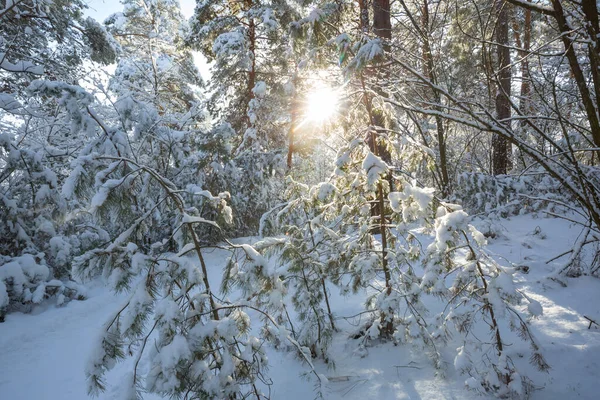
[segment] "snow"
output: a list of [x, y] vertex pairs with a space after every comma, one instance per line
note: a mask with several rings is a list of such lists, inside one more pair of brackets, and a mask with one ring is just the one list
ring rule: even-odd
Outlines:
[[187, 360], [191, 358], [192, 354], [187, 341], [182, 335], [176, 335], [173, 339], [171, 343], [166, 346], [157, 354], [153, 364], [152, 371], [149, 373], [153, 376], [161, 373], [162, 379], [159, 386], [157, 385], [157, 381], [153, 381], [155, 391], [156, 390], [172, 390], [180, 384], [175, 373], [175, 368], [180, 360]]
[[9, 303], [9, 299], [6, 286], [3, 281], [4, 280], [0, 280], [0, 309], [8, 305]]
[[175, 302], [172, 298], [165, 298], [157, 303], [156, 307], [155, 312], [159, 320], [163, 323], [169, 325], [173, 322], [182, 318], [181, 311]]
[[6, 53], [0, 51], [0, 69], [10, 72], [25, 72], [30, 73], [36, 75], [44, 75], [44, 69], [42, 66], [38, 66], [28, 61], [19, 60], [14, 63], [10, 62], [6, 57]]
[[258, 81], [252, 90], [255, 96], [259, 97], [263, 97], [266, 94], [267, 90], [267, 84], [263, 81]]
[[157, 57], [156, 62], [157, 67], [160, 72], [164, 72], [169, 70], [174, 67], [172, 66], [174, 65], [173, 61], [169, 56], [161, 54]]
[[0, 269], [0, 281], [4, 281], [11, 280], [15, 290], [17, 294], [21, 294], [23, 286], [26, 282], [26, 278], [18, 262], [10, 262], [3, 265]]
[[454, 366], [456, 370], [456, 371], [461, 372], [468, 370], [468, 368], [471, 362], [469, 361], [468, 356], [464, 348], [464, 346], [462, 346], [457, 349], [457, 354], [454, 360]]
[[4, 93], [0, 93], [0, 109], [3, 109], [9, 112], [14, 111], [21, 107], [21, 104], [11, 95]]
[[436, 243], [432, 243], [432, 246], [437, 246], [438, 250], [443, 250], [447, 248], [447, 243], [453, 241], [452, 233], [453, 231], [462, 227], [467, 223], [468, 219], [467, 213], [461, 210], [457, 210], [446, 214], [436, 218], [435, 227], [436, 239]]
[[276, 19], [274, 19], [273, 10], [270, 8], [265, 8], [263, 11], [262, 20], [262, 24], [264, 25], [267, 32], [274, 30], [278, 27], [278, 23]]
[[372, 39], [363, 44], [358, 50], [354, 59], [351, 65], [353, 65], [358, 69], [362, 67], [377, 56], [381, 56], [384, 53], [383, 46], [381, 39]]
[[311, 11], [307, 17], [300, 21], [302, 23], [307, 22], [311, 24], [314, 24], [322, 20], [326, 15], [324, 11], [318, 8], [316, 8]]
[[322, 182], [312, 189], [310, 190], [316, 192], [316, 197], [320, 202], [324, 202], [334, 194], [336, 190], [335, 186], [333, 184], [326, 182]]
[[[0, 302], [8, 292], [6, 285], [9, 283], [15, 296], [20, 296], [24, 290], [38, 282], [46, 280], [49, 276], [50, 272], [47, 266], [43, 264], [39, 264], [31, 254], [25, 254], [21, 256], [13, 258], [10, 262], [0, 265], [0, 282], [3, 282], [3, 286], [0, 289]], [[34, 296], [40, 296], [40, 293], [34, 293]], [[39, 300], [39, 297], [34, 298]]]
[[532, 299], [528, 299], [529, 303], [527, 304], [527, 308], [530, 314], [535, 317], [539, 317], [543, 315], [543, 308], [540, 303], [540, 302], [537, 301]]
[[233, 31], [224, 33], [218, 36], [214, 42], [213, 47], [213, 52], [219, 57], [229, 57], [237, 55], [244, 47], [246, 42], [243, 33], [239, 31]]
[[182, 223], [185, 224], [189, 224], [200, 223], [209, 224], [219, 228], [218, 224], [217, 224], [213, 221], [207, 220], [201, 217], [196, 216], [192, 216], [186, 213], [184, 213], [182, 219]]
[[[114, 311], [115, 305], [119, 304], [119, 299], [104, 289], [95, 288], [90, 299], [84, 302], [71, 302], [63, 308], [51, 308], [38, 315], [27, 315], [18, 313], [8, 314], [6, 323], [0, 325], [0, 347], [1, 351], [0, 374], [0, 393], [2, 397], [14, 400], [49, 399], [87, 399], [84, 368], [103, 323]], [[101, 398], [108, 399], [116, 399], [116, 393], [108, 393]], [[119, 375], [114, 374], [110, 376], [117, 382]], [[116, 368], [123, 373], [128, 368]]]
[[413, 199], [421, 211], [425, 211], [429, 206], [433, 198], [435, 190], [432, 188], [421, 188], [417, 186], [416, 182], [408, 183], [410, 182], [404, 182], [402, 192], [390, 192], [388, 196], [390, 203], [390, 207], [396, 212], [403, 212], [402, 202], [408, 199], [409, 197]]
[[[546, 265], [548, 259], [570, 248], [580, 229], [563, 220], [524, 215], [496, 222], [508, 233], [495, 239], [488, 238], [489, 248], [496, 258], [505, 258], [516, 264], [529, 266], [529, 274], [514, 272], [515, 287], [528, 295], [523, 308], [536, 318], [531, 320], [532, 331], [543, 346], [542, 351], [552, 368], [548, 373], [539, 372], [529, 365], [524, 353], [526, 345], [515, 339], [506, 351], [518, 368], [520, 376], [530, 376], [536, 388], [529, 396], [534, 400], [577, 398], [591, 399], [596, 397], [600, 350], [600, 334], [597, 328], [588, 329], [588, 322], [582, 315], [597, 316], [600, 302], [600, 281], [588, 278], [569, 279], [566, 287], [545, 278], [561, 265], [561, 259]], [[70, 302], [61, 307], [43, 305], [35, 306], [31, 314], [9, 313], [0, 328], [0, 397], [15, 400], [45, 399], [52, 400], [79, 400], [87, 398], [84, 369], [95, 349], [94, 344], [106, 321], [122, 307], [128, 296], [124, 294], [115, 295], [104, 286], [95, 286], [90, 289], [89, 300]], [[325, 399], [478, 399], [487, 398], [478, 379], [457, 372], [469, 366], [468, 355], [461, 349], [456, 353], [443, 355], [450, 367], [445, 370], [445, 378], [437, 377], [427, 354], [407, 344], [378, 343], [375, 339], [369, 346], [363, 346], [362, 341], [347, 338], [360, 317], [348, 320], [337, 319], [341, 331], [334, 336], [330, 353], [336, 364], [336, 369], [330, 369], [320, 361], [313, 361], [317, 372], [324, 378], [321, 383]], [[270, 368], [268, 374], [274, 381], [270, 398], [291, 400], [314, 398], [316, 378], [302, 379], [301, 375], [307, 371], [295, 355], [267, 347]], [[175, 336], [172, 342], [158, 354], [140, 361], [140, 369], [145, 375], [154, 367], [164, 373], [159, 383], [165, 387], [174, 384], [173, 363], [189, 354], [189, 346], [184, 337]], [[134, 359], [116, 364], [107, 376], [108, 389], [99, 399], [121, 399], [131, 379]], [[363, 295], [343, 296], [331, 288], [331, 303], [338, 316], [351, 316], [362, 310]], [[229, 253], [223, 249], [205, 253], [211, 285], [216, 288]], [[173, 299], [165, 299], [157, 304], [156, 310], [164, 323], [182, 317]], [[255, 265], [266, 265], [267, 261], [243, 241], [242, 247]], [[506, 287], [511, 271], [504, 271], [493, 283], [500, 290]], [[448, 224], [465, 223], [460, 212], [446, 214]], [[14, 262], [0, 266], [2, 274], [22, 268], [19, 262]], [[233, 328], [227, 319], [212, 328], [227, 331]], [[368, 333], [373, 337], [378, 336], [376, 323]], [[145, 293], [134, 294], [143, 304]], [[2, 282], [0, 278], [0, 305], [3, 299]], [[455, 348], [461, 348], [460, 338], [456, 338]], [[545, 235], [534, 235], [537, 226]], [[160, 399], [153, 395], [145, 395], [145, 399]], [[28, 261], [35, 261], [33, 256], [23, 264], [33, 267]], [[481, 221], [470, 221], [476, 228]], [[518, 381], [519, 376], [514, 374], [511, 379]], [[526, 240], [530, 247], [522, 246]], [[253, 321], [257, 315], [250, 314]], [[519, 390], [518, 384], [511, 388]]]
[[473, 377], [469, 377], [465, 382], [465, 386], [471, 390], [472, 390], [483, 393], [485, 391], [484, 390], [481, 384], [476, 378]]
[[468, 227], [472, 237], [476, 241], [479, 246], [483, 246], [487, 245], [487, 241], [484, 235], [476, 228], [472, 225], [469, 225]]
[[371, 186], [375, 185], [380, 176], [388, 171], [388, 166], [382, 159], [371, 152], [369, 152], [365, 157], [362, 164], [362, 168], [364, 169], [367, 174], [367, 185]]
[[267, 265], [267, 261], [260, 253], [256, 251], [254, 247], [247, 244], [242, 244], [241, 246], [247, 258], [251, 263], [254, 266], [265, 266]]

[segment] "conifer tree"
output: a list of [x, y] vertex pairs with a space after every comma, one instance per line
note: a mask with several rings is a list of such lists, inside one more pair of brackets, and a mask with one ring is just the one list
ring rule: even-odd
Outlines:
[[190, 44], [214, 62], [211, 79], [209, 109], [213, 118], [215, 135], [228, 129], [230, 141], [228, 153], [215, 164], [215, 174], [222, 176], [219, 182], [227, 182], [228, 189], [233, 195], [232, 204], [236, 217], [235, 227], [238, 233], [249, 233], [257, 230], [260, 215], [279, 202], [277, 194], [281, 192], [277, 179], [285, 173], [285, 154], [290, 111], [285, 86], [291, 76], [294, 67], [288, 60], [290, 44], [287, 25], [297, 16], [292, 3], [285, 1], [269, 1], [251, 0], [239, 1], [199, 1], [192, 22], [192, 33], [189, 38]]
[[0, 320], [5, 312], [17, 309], [26, 310], [50, 297], [56, 298], [57, 304], [62, 304], [68, 299], [82, 296], [77, 285], [69, 280], [71, 259], [82, 241], [74, 233], [74, 225], [65, 219], [69, 206], [61, 193], [61, 187], [67, 176], [72, 155], [81, 144], [76, 138], [84, 124], [79, 118], [71, 119], [73, 108], [91, 103], [91, 97], [73, 83], [83, 76], [84, 62], [96, 61], [107, 63], [114, 61], [116, 48], [104, 29], [95, 20], [82, 18], [84, 3], [77, 1], [22, 1], [0, 2], [0, 217], [3, 222], [0, 226], [0, 264], [4, 264], [0, 272]]

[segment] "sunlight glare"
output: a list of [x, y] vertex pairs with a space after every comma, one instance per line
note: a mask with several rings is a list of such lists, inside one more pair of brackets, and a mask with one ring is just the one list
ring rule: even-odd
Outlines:
[[338, 103], [338, 94], [330, 88], [322, 87], [324, 88], [319, 88], [310, 93], [307, 98], [306, 115], [307, 119], [314, 122], [324, 122], [329, 120], [336, 114]]

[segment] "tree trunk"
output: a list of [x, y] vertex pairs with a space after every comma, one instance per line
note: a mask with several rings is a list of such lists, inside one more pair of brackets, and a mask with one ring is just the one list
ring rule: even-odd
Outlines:
[[[254, 94], [253, 90], [255, 86], [256, 82], [256, 24], [254, 18], [250, 15], [248, 23], [248, 34], [249, 50], [251, 61], [250, 69], [248, 73], [247, 90], [246, 115], [249, 110], [250, 102], [254, 98]], [[245, 0], [244, 6], [246, 11], [252, 7], [252, 0]], [[250, 124], [250, 120], [248, 116], [246, 116], [249, 126]]]
[[380, 38], [389, 40], [392, 36], [391, 31], [390, 6], [390, 0], [373, 0], [373, 31], [376, 36]]
[[567, 59], [573, 76], [577, 85], [590, 127], [592, 139], [596, 146], [600, 148], [600, 119], [598, 113], [600, 109], [600, 34], [599, 19], [596, 5], [594, 0], [582, 0], [579, 4], [585, 17], [589, 35], [588, 46], [588, 54], [592, 77], [593, 90], [597, 96], [594, 102], [586, 78], [575, 50], [575, 44], [571, 36], [572, 29], [567, 20], [567, 16], [560, 0], [551, 0], [552, 8], [540, 6], [532, 3], [524, 3], [518, 0], [507, 0], [515, 5], [553, 17], [557, 22]]
[[294, 88], [290, 105], [290, 109], [291, 119], [288, 140], [287, 168], [291, 171], [292, 165], [294, 147], [295, 135], [294, 135], [297, 124], [298, 103], [297, 98], [297, 76], [298, 72], [297, 67], [292, 79], [292, 83]]
[[[509, 25], [508, 4], [503, 0], [495, 0], [498, 17], [495, 33], [497, 56], [497, 64], [498, 68], [496, 76], [498, 80], [496, 97], [495, 101], [496, 109], [496, 117], [501, 123], [510, 124], [511, 110], [510, 98], [511, 90], [511, 74], [509, 40], [508, 36], [509, 30]], [[511, 165], [510, 159], [511, 147], [507, 139], [495, 134], [492, 138], [492, 174], [497, 175], [506, 174]]]
[[[390, 0], [373, 0], [373, 32], [378, 38], [382, 39], [385, 52], [389, 52], [390, 48], [391, 30], [390, 7]], [[371, 147], [378, 146], [376, 154], [380, 156], [382, 160], [389, 164], [391, 163], [391, 155], [387, 148], [381, 145], [377, 146], [376, 142], [370, 143]], [[372, 109], [373, 121], [373, 126], [385, 127], [386, 122], [384, 117], [383, 110]], [[379, 81], [385, 80], [388, 76], [388, 68], [384, 66], [377, 69], [376, 73]], [[375, 89], [381, 96], [388, 97], [378, 86]], [[391, 190], [392, 181], [390, 176], [388, 179]], [[373, 141], [375, 141], [375, 137], [372, 137]]]
[[359, 8], [359, 21], [361, 32], [364, 33], [368, 32], [369, 22], [369, 15], [367, 5], [367, 0], [358, 0]]
[[255, 86], [256, 76], [256, 58], [255, 54], [256, 46], [256, 28], [254, 19], [252, 18], [249, 22], [248, 34], [249, 36], [249, 48], [251, 60], [251, 67], [248, 73], [248, 97], [249, 101], [254, 98], [254, 94], [253, 90]]
[[[515, 43], [518, 49], [518, 54], [521, 76], [521, 80], [519, 100], [519, 113], [522, 115], [530, 115], [531, 111], [531, 81], [529, 63], [529, 58], [531, 43], [531, 10], [524, 8], [523, 29], [523, 34], [521, 37], [521, 22], [515, 19], [513, 22], [513, 28]], [[516, 161], [520, 164], [519, 167], [522, 170], [527, 167], [525, 159], [520, 149], [517, 149]], [[526, 141], [527, 133], [527, 121], [523, 119], [520, 123], [521, 137]], [[544, 144], [542, 140], [538, 145], [540, 151], [543, 151]]]
[[[600, 147], [600, 121], [598, 115], [598, 105], [597, 103], [600, 99], [596, 99], [595, 105], [590, 92], [588, 88], [585, 76], [582, 70], [575, 50], [573, 41], [570, 36], [571, 28], [569, 25], [560, 1], [556, 0], [551, 0], [554, 10], [553, 14], [558, 24], [568, 61], [580, 93], [582, 102], [584, 106], [590, 125], [592, 138], [596, 146]], [[594, 88], [596, 93], [600, 93], [600, 81], [594, 78]], [[590, 64], [593, 68], [595, 57], [590, 57]], [[592, 71], [593, 76], [595, 75]]]
[[[376, 36], [383, 40], [383, 48], [388, 53], [390, 49], [391, 29], [390, 0], [373, 0], [373, 30]], [[381, 235], [382, 251], [382, 265], [385, 278], [386, 293], [389, 297], [392, 291], [391, 282], [391, 274], [387, 262], [387, 236], [386, 227], [387, 221], [385, 213], [384, 190], [381, 180], [378, 186], [377, 200], [379, 217], [379, 230]], [[379, 136], [376, 131], [371, 131], [371, 149], [374, 154], [380, 156], [387, 164], [391, 163], [391, 155], [385, 146], [378, 146], [376, 140], [376, 136]], [[384, 312], [381, 316], [381, 331], [383, 336], [389, 338], [393, 335], [394, 328], [393, 323]], [[369, 112], [372, 125], [383, 127], [385, 126], [385, 120], [383, 114], [383, 110], [373, 110], [371, 106]], [[377, 70], [379, 80], [387, 78], [387, 70], [385, 66]], [[391, 189], [391, 173], [387, 178]], [[379, 94], [385, 97], [385, 92]], [[394, 312], [390, 310], [390, 316]]]
[[[437, 85], [437, 79], [435, 74], [433, 57], [431, 47], [429, 28], [430, 23], [429, 19], [428, 0], [423, 0], [421, 18], [421, 28], [423, 39], [423, 69], [424, 76], [430, 80], [435, 85]], [[450, 186], [448, 170], [446, 140], [446, 135], [443, 120], [439, 115], [435, 117], [436, 124], [439, 160], [436, 166], [438, 172], [441, 185], [440, 189], [444, 197], [448, 195], [450, 191]], [[437, 91], [431, 91], [434, 103], [438, 105], [441, 103], [441, 97]], [[437, 111], [442, 112], [440, 106], [433, 106]]]

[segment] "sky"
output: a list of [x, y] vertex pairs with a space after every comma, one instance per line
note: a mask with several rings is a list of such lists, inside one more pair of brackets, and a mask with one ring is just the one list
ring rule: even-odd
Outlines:
[[[97, 21], [101, 22], [110, 15], [122, 10], [122, 6], [119, 0], [86, 0], [89, 8], [85, 14], [94, 17]], [[195, 0], [179, 0], [180, 2], [182, 14], [187, 18], [190, 18], [193, 13], [196, 4]]]
[[[88, 8], [85, 12], [85, 14], [92, 17], [101, 23], [109, 16], [114, 13], [122, 11], [123, 7], [120, 0], [87, 0]], [[200, 54], [196, 52], [192, 52], [196, 66], [199, 70], [202, 77], [205, 81], [210, 78], [209, 66], [205, 58]], [[195, 10], [196, 0], [179, 0], [181, 8], [181, 11], [185, 18], [189, 19]]]

